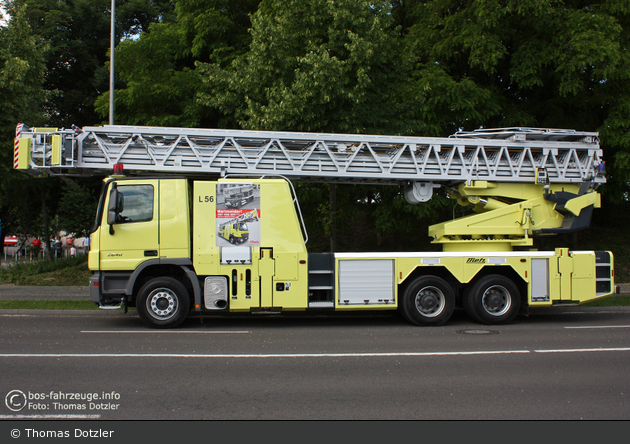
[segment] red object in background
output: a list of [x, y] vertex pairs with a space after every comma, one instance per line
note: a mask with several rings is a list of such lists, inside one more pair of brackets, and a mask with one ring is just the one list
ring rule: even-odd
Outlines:
[[66, 240], [66, 244], [68, 245], [72, 245], [74, 240], [72, 239], [74, 238], [67, 237]]
[[4, 245], [7, 246], [15, 246], [19, 243], [18, 242], [17, 236], [5, 236], [4, 239]]
[[32, 246], [37, 247], [41, 247], [42, 243], [40, 239], [36, 239], [32, 242]]

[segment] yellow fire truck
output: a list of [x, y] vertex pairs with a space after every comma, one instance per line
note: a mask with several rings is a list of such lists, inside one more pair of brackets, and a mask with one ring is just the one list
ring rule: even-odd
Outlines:
[[220, 223], [219, 226], [218, 235], [232, 244], [242, 244], [249, 241], [249, 228], [247, 224], [249, 222], [253, 222], [258, 221], [256, 209], [251, 211], [245, 212], [238, 216], [225, 222]]
[[[29, 174], [100, 174], [106, 177], [91, 239], [89, 257], [91, 300], [103, 308], [135, 306], [141, 319], [150, 327], [177, 327], [191, 312], [221, 312], [273, 313], [301, 311], [399, 310], [410, 322], [420, 325], [440, 325], [448, 321], [457, 304], [473, 319], [483, 324], [505, 324], [527, 308], [582, 303], [614, 293], [613, 253], [606, 251], [573, 251], [563, 247], [550, 252], [533, 250], [533, 237], [572, 232], [588, 228], [593, 209], [601, 205], [597, 187], [605, 181], [605, 170], [597, 133], [535, 128], [509, 128], [458, 133], [448, 138], [383, 136], [116, 126], [63, 129], [33, 129], [20, 125], [16, 137], [14, 167]], [[443, 252], [335, 253], [308, 253], [307, 236], [292, 181], [398, 185], [412, 205], [430, 200], [435, 188], [445, 187], [450, 197], [473, 211], [469, 216], [430, 226], [429, 233], [434, 242], [442, 245]], [[220, 190], [240, 188], [259, 191], [255, 208], [227, 209], [217, 203]], [[237, 216], [231, 211], [255, 212], [256, 221], [248, 224], [248, 243], [226, 242], [222, 229]]]

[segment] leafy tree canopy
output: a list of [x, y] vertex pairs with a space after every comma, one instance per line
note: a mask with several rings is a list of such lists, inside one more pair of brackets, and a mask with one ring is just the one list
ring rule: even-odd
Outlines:
[[[603, 196], [610, 201], [626, 202], [630, 177], [630, 52], [628, 48], [630, 5], [628, 0], [474, 0], [379, 1], [357, 0], [119, 0], [117, 7], [119, 45], [117, 49], [116, 123], [329, 132], [447, 136], [460, 129], [470, 130], [481, 127], [555, 127], [599, 132], [609, 175]], [[108, 114], [107, 71], [109, 40], [109, 0], [3, 0], [13, 17], [26, 4], [22, 21], [28, 23], [20, 50], [1, 53], [5, 62], [0, 89], [21, 77], [31, 92], [25, 102], [9, 102], [7, 110], [37, 110], [52, 124], [93, 124]], [[450, 202], [439, 198], [406, 212], [400, 191], [393, 187], [336, 187], [300, 185], [306, 206], [325, 232], [333, 233], [335, 222], [368, 220], [380, 235], [413, 229], [419, 216], [430, 216], [435, 211], [451, 211]], [[44, 63], [45, 75], [35, 69]]]
[[618, 201], [627, 197], [630, 166], [628, 151], [630, 147], [628, 108], [630, 96], [630, 53], [628, 49], [630, 1], [518, 1], [514, 0], [464, 1], [435, 0], [420, 2], [404, 9], [406, 54], [415, 64], [415, 88], [421, 119], [445, 136], [460, 128], [532, 126], [599, 131], [610, 173], [604, 196], [610, 200]]
[[[50, 45], [46, 55], [46, 71], [44, 87], [48, 94], [46, 105], [47, 123], [52, 126], [68, 127], [72, 124], [83, 126], [96, 124], [99, 120], [95, 110], [94, 103], [97, 97], [109, 88], [109, 72], [107, 63], [109, 59], [111, 14], [111, 0], [4, 0], [3, 4], [10, 15], [14, 15], [19, 8], [24, 10], [26, 20], [37, 37]], [[169, 0], [117, 0], [116, 5], [116, 41], [136, 36], [148, 29], [150, 23], [162, 20], [167, 20], [171, 17], [173, 6]]]
[[17, 123], [28, 121], [35, 125], [42, 125], [45, 121], [43, 107], [45, 96], [43, 81], [45, 70], [45, 53], [48, 48], [33, 33], [27, 21], [24, 7], [14, 11], [8, 26], [0, 28], [0, 134], [1, 138], [0, 161], [0, 216], [4, 233], [38, 233], [42, 222], [41, 205], [42, 194], [51, 181], [37, 181], [13, 171], [13, 143]]

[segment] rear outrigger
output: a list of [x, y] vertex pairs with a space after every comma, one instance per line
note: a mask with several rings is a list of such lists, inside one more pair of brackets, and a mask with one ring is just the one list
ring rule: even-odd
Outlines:
[[[66, 130], [20, 128], [16, 143], [16, 168], [32, 174], [101, 174], [123, 166], [129, 177], [116, 174], [105, 180], [89, 254], [91, 300], [103, 308], [135, 306], [141, 319], [152, 328], [177, 327], [192, 311], [213, 313], [310, 311], [399, 310], [409, 322], [420, 325], [440, 325], [448, 321], [455, 307], [460, 305], [473, 320], [486, 324], [505, 324], [527, 308], [581, 303], [614, 293], [613, 253], [604, 251], [533, 250], [533, 237], [588, 229], [592, 211], [601, 205], [597, 187], [606, 180], [597, 133], [525, 128], [459, 133], [450, 138], [398, 137], [111, 126]], [[451, 198], [472, 209], [473, 215], [429, 227], [429, 236], [443, 247], [443, 252], [341, 253], [308, 253], [306, 230], [290, 180], [401, 185], [409, 203], [426, 202], [437, 187], [445, 186]]]

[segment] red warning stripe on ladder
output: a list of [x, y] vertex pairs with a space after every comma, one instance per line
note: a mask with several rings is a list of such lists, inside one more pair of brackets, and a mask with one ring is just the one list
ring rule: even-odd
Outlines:
[[14, 142], [14, 169], [17, 169], [19, 165], [19, 139], [21, 135], [24, 125], [25, 124], [18, 124], [16, 127], [16, 136]]

